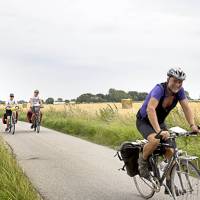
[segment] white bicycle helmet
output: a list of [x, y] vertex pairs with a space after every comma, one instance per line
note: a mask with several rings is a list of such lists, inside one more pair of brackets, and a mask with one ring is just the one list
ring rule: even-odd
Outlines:
[[181, 68], [171, 68], [168, 72], [167, 74], [170, 78], [172, 76], [180, 80], [185, 80], [186, 79], [186, 75]]

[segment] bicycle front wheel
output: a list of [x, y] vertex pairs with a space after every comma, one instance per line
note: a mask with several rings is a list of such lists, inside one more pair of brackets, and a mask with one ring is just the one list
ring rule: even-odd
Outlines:
[[153, 183], [146, 179], [142, 177], [139, 176], [141, 175], [137, 175], [133, 177], [134, 182], [137, 189], [139, 193], [143, 198], [148, 199], [152, 197], [154, 195], [155, 191], [153, 185]]
[[38, 120], [37, 119], [36, 125], [37, 133], [41, 132], [40, 131], [40, 124]]
[[200, 198], [200, 172], [197, 168], [191, 161], [185, 160], [181, 160], [180, 164], [177, 164], [173, 167], [171, 175], [171, 189], [174, 199], [180, 200], [185, 199], [192, 200], [196, 200]]
[[14, 136], [15, 132], [15, 120], [12, 116], [12, 123], [11, 128], [11, 132]]
[[13, 123], [11, 127], [11, 132], [14, 136], [15, 132], [15, 124]]

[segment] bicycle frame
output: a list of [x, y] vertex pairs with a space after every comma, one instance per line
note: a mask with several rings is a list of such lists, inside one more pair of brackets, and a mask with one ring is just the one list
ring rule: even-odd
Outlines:
[[[172, 157], [166, 166], [163, 173], [161, 177], [160, 178], [160, 173], [158, 167], [157, 158], [160, 156], [157, 154], [153, 154], [149, 159], [149, 161], [153, 171], [153, 176], [154, 180], [156, 177], [159, 182], [160, 186], [165, 184], [163, 184], [163, 183], [168, 173], [171, 173], [172, 168], [176, 165], [177, 165], [179, 170], [180, 168], [181, 161], [186, 161], [186, 162], [197, 159], [199, 157], [191, 156], [193, 157], [188, 157], [186, 153], [186, 156], [179, 156], [179, 151], [176, 144], [176, 140], [175, 137], [170, 137], [170, 138], [172, 141], [172, 145], [167, 144], [165, 143], [161, 143], [161, 145], [167, 148], [173, 148], [174, 150], [173, 156]], [[184, 190], [183, 182], [181, 177], [180, 173], [178, 173], [178, 177], [182, 188]], [[188, 178], [188, 183], [190, 187], [190, 188], [192, 192], [192, 186], [189, 179]], [[198, 167], [198, 162], [197, 165]], [[169, 192], [171, 193], [170, 190]]]
[[167, 175], [174, 165], [174, 164], [179, 162], [177, 162], [178, 158], [178, 151], [174, 137], [173, 139], [172, 137], [173, 145], [165, 144], [166, 143], [161, 143], [162, 146], [166, 148], [173, 148], [174, 150], [173, 156], [172, 157], [168, 163], [166, 167], [162, 176], [160, 178], [159, 168], [158, 170], [157, 164], [155, 160], [159, 155], [157, 155], [153, 154], [149, 159], [151, 166], [153, 170], [154, 175], [157, 179], [158, 178], [160, 184], [162, 185]]
[[36, 127], [38, 129], [37, 132], [39, 133], [40, 119], [40, 107], [37, 106], [38, 110], [37, 111], [35, 106], [34, 108], [33, 106], [32, 111], [34, 114], [34, 131], [36, 131]]
[[[15, 118], [13, 114], [13, 113], [12, 111], [11, 116], [9, 116], [7, 120], [9, 120], [8, 123], [9, 132], [11, 132], [13, 126], [15, 126]], [[15, 131], [14, 129], [12, 134], [14, 134]], [[15, 127], [13, 128], [15, 129]]]

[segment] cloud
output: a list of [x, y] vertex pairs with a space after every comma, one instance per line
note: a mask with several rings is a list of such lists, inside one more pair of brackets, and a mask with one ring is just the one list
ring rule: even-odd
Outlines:
[[[200, 34], [200, 15], [198, 10], [200, 2], [196, 1], [160, 1], [118, 0], [103, 1], [87, 0], [83, 1], [79, 0], [68, 1], [64, 0], [57, 1], [53, 0], [45, 0], [41, 1], [37, 0], [32, 1], [18, 0], [20, 1], [9, 0], [0, 2], [0, 67], [3, 74], [13, 72], [12, 78], [13, 82], [18, 84], [8, 83], [2, 93], [3, 96], [15, 85], [16, 89], [20, 97], [25, 98], [36, 87], [41, 87], [45, 97], [52, 96], [59, 96], [69, 98], [76, 97], [84, 91], [93, 92], [106, 91], [111, 87], [126, 89], [126, 88], [143, 91], [149, 90], [154, 84], [159, 76], [158, 82], [166, 78], [165, 74], [169, 67], [174, 65], [183, 66], [188, 73], [188, 80], [187, 85], [193, 96], [197, 96], [197, 88], [195, 82], [189, 77], [196, 77], [199, 62]], [[1, 78], [2, 83], [7, 82], [7, 75]], [[25, 88], [28, 81], [30, 86]], [[37, 74], [36, 78], [31, 74]], [[155, 81], [151, 77], [155, 77]], [[62, 92], [66, 89], [66, 93]]]

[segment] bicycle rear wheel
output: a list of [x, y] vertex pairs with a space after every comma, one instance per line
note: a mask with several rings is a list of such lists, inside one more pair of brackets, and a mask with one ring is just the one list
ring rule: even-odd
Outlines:
[[183, 200], [181, 199], [195, 200], [200, 199], [200, 172], [194, 164], [190, 161], [185, 160], [181, 160], [180, 164], [177, 164], [173, 167], [171, 175], [171, 188], [172, 194], [175, 200]]
[[152, 197], [154, 195], [155, 191], [153, 185], [153, 183], [146, 179], [142, 177], [139, 176], [141, 175], [137, 175], [133, 177], [134, 182], [137, 189], [140, 195], [146, 199], [148, 199]]

